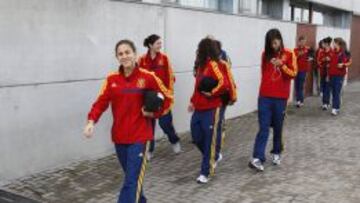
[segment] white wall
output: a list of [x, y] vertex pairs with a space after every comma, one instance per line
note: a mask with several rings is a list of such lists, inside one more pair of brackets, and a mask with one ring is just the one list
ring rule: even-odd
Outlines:
[[[115, 43], [122, 38], [130, 38], [140, 43], [148, 33], [154, 32], [163, 35], [163, 23], [162, 10], [158, 7], [135, 4], [125, 4], [103, 0], [77, 1], [66, 0], [61, 2], [54, 0], [35, 0], [31, 1], [21, 0], [7, 1], [0, 1], [0, 24], [1, 28], [0, 35], [0, 42], [1, 46], [0, 57], [3, 65], [0, 71], [1, 85], [8, 85], [26, 83], [71, 80], [103, 77], [110, 67], [115, 65], [113, 49]], [[141, 21], [141, 27], [133, 24]], [[131, 12], [127, 8], [131, 6]]]
[[356, 15], [360, 15], [360, 1], [356, 0], [353, 0], [353, 10]]
[[316, 36], [316, 40], [317, 42], [324, 38], [329, 36], [333, 38], [340, 37], [341, 37], [347, 42], [348, 46], [350, 42], [351, 30], [349, 29], [345, 29], [330, 27], [319, 26], [317, 27]]
[[188, 131], [190, 114], [185, 112], [193, 87], [192, 68], [197, 44], [202, 37], [211, 34], [222, 41], [233, 62], [233, 70], [238, 86], [239, 103], [229, 109], [227, 117], [233, 117], [256, 110], [257, 97], [259, 82], [259, 60], [262, 49], [265, 31], [273, 27], [278, 27], [283, 32], [286, 45], [292, 48], [295, 44], [296, 24], [282, 22], [166, 7], [101, 0], [81, 1], [65, 0], [61, 1], [53, 0], [9, 0], [0, 2], [0, 59], [2, 63], [0, 70], [0, 144], [0, 183], [47, 169], [65, 165], [73, 161], [97, 157], [113, 152], [110, 137], [111, 119], [108, 112], [97, 126], [95, 139], [88, 140], [82, 139], [82, 129], [90, 106], [97, 94], [101, 81], [95, 79], [102, 78], [112, 69], [117, 69], [113, 51], [115, 43], [120, 39], [129, 38], [135, 41], [141, 54], [146, 50], [141, 46], [143, 38], [152, 32], [164, 36], [165, 50], [172, 60], [175, 69], [177, 81], [175, 85], [176, 101], [174, 111], [176, 128], [180, 132]]
[[[125, 4], [116, 2], [100, 0], [82, 1], [32, 0], [9, 0], [0, 2], [0, 59], [1, 63], [0, 72], [0, 144], [0, 181], [8, 180], [50, 168], [67, 164], [73, 160], [84, 159], [108, 154], [113, 151], [110, 141], [110, 119], [105, 116], [97, 127], [95, 139], [89, 141], [82, 139], [82, 129], [85, 122], [87, 113], [100, 88], [101, 80], [88, 80], [94, 78], [103, 78], [112, 69], [116, 69], [116, 62], [114, 56], [114, 45], [119, 39], [130, 38], [135, 40], [139, 46], [143, 38], [150, 33], [157, 33], [164, 36], [164, 20], [161, 7], [133, 4]], [[67, 82], [71, 80], [84, 80], [81, 82]], [[59, 80], [62, 84], [55, 84]], [[6, 87], [10, 85], [15, 85], [15, 87]], [[143, 52], [144, 48], [139, 49]]]

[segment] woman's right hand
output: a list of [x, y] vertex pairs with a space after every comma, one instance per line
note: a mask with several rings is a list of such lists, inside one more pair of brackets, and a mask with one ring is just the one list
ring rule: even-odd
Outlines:
[[86, 138], [90, 138], [93, 137], [94, 129], [94, 121], [90, 120], [89, 120], [84, 129], [83, 133]]
[[192, 103], [191, 102], [188, 106], [188, 112], [190, 112], [190, 113], [194, 111], [194, 107]]
[[270, 62], [276, 67], [282, 66], [283, 64], [283, 63], [280, 59], [274, 58], [272, 58]]

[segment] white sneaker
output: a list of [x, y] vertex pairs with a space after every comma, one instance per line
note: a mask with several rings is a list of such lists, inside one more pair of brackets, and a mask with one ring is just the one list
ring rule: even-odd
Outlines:
[[172, 144], [173, 153], [174, 152], [176, 154], [178, 154], [182, 152], [180, 142], [176, 142], [178, 143]]
[[221, 162], [223, 158], [223, 156], [220, 152], [218, 158], [215, 162], [214, 168], [216, 168], [219, 162]]
[[250, 168], [255, 170], [259, 172], [263, 172], [264, 171], [264, 167], [262, 163], [259, 159], [255, 158], [253, 158], [249, 163], [248, 165]]
[[151, 160], [153, 157], [153, 153], [149, 151], [148, 151], [146, 156], [147, 160], [147, 161], [151, 161]]
[[339, 112], [337, 109], [332, 109], [331, 113], [333, 116], [337, 116]]
[[273, 154], [272, 159], [272, 160], [273, 165], [280, 165], [281, 161], [281, 155], [277, 154]]
[[201, 175], [196, 179], [197, 183], [201, 184], [205, 184], [208, 183], [208, 178], [206, 176], [202, 175]]

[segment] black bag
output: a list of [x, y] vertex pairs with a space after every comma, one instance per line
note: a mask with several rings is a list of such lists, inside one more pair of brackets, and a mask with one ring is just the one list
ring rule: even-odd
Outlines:
[[218, 81], [214, 79], [211, 77], [203, 77], [200, 82], [200, 83], [198, 87], [198, 91], [203, 92], [210, 92], [218, 85]]
[[229, 105], [230, 101], [230, 96], [229, 92], [227, 92], [225, 93], [220, 95], [220, 97], [222, 101], [223, 105]]
[[162, 106], [164, 102], [164, 97], [161, 93], [154, 91], [148, 90], [144, 92], [144, 110], [147, 112], [155, 112], [159, 110]]

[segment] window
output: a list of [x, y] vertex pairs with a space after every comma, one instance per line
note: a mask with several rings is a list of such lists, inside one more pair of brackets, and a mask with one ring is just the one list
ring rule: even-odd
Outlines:
[[323, 20], [324, 22], [323, 15], [323, 14], [319, 12], [315, 12], [317, 11], [313, 12], [313, 24], [322, 25], [323, 25]]
[[177, 0], [177, 3], [184, 6], [188, 6], [195, 7], [211, 9], [218, 9], [218, 0]]
[[239, 12], [242, 13], [250, 13], [251, 11], [251, 3], [255, 0], [239, 0]]
[[302, 18], [301, 22], [308, 23], [309, 23], [309, 10], [307, 9], [302, 9]]
[[201, 8], [213, 10], [222, 12], [227, 13], [243, 13], [260, 14], [259, 9], [261, 9], [262, 1], [264, 0], [123, 0], [126, 1], [140, 1], [149, 3], [160, 4], [173, 4], [182, 6], [187, 7]]
[[329, 12], [323, 13], [324, 20], [322, 21], [324, 22], [323, 24], [327, 26], [330, 26], [344, 28], [349, 28], [351, 24], [351, 14], [346, 12], [332, 11], [333, 12]]
[[293, 21], [298, 22], [305, 23], [309, 23], [309, 10], [304, 8], [294, 7], [293, 10]]
[[265, 0], [267, 1], [262, 1], [262, 6], [261, 11], [262, 15], [270, 17], [276, 19], [283, 19], [283, 1], [273, 0]]
[[235, 6], [234, 2], [239, 0], [219, 0], [219, 11], [225, 12], [228, 13], [233, 13], [238, 11], [234, 10]]
[[301, 9], [299, 8], [294, 8], [294, 12], [293, 16], [294, 14], [294, 19], [292, 19], [296, 22], [301, 22]]

